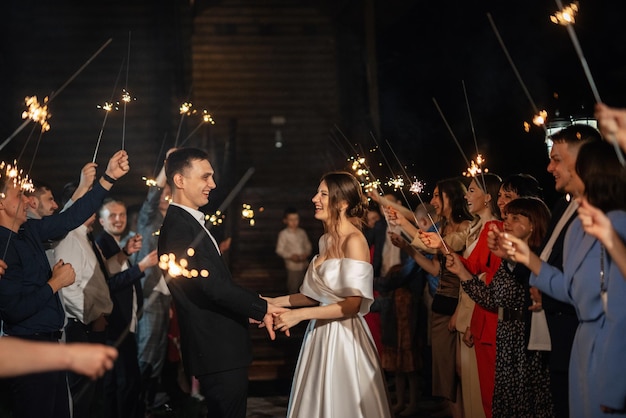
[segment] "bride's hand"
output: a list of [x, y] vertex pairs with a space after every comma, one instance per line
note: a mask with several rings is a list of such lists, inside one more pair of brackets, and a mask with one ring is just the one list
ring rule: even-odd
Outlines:
[[291, 328], [301, 322], [305, 318], [302, 318], [298, 309], [291, 310], [278, 314], [273, 314], [274, 320], [274, 330], [286, 332]]

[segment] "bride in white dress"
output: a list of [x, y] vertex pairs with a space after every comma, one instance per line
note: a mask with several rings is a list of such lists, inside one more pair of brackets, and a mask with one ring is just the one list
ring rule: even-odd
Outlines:
[[310, 320], [304, 338], [293, 380], [287, 417], [369, 417], [376, 418], [392, 416], [377, 351], [368, 328], [363, 318], [373, 301], [373, 270], [369, 260], [369, 248], [360, 228], [366, 211], [367, 201], [362, 192], [360, 184], [350, 173], [334, 172], [324, 176], [312, 201], [315, 205], [315, 218], [324, 223], [325, 231], [319, 242], [320, 254], [314, 257], [309, 266], [300, 293], [268, 299], [271, 303], [285, 307], [300, 307], [275, 316], [274, 323], [276, 330], [285, 331], [302, 321]]

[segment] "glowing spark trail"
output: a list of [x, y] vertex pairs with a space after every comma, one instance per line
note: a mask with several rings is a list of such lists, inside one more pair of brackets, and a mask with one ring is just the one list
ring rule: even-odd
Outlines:
[[[48, 104], [65, 89], [65, 87], [79, 75], [112, 41], [112, 38], [110, 38], [67, 80], [62, 86], [51, 94], [49, 99]], [[22, 130], [30, 123], [30, 120], [26, 120], [0, 145], [0, 151]]]
[[[565, 26], [582, 66], [596, 102], [600, 103], [602, 102], [597, 88], [586, 59], [584, 55], [575, 31], [574, 32], [573, 24], [575, 20], [575, 15], [578, 10], [577, 3], [571, 4], [566, 8], [564, 8], [561, 0], [555, 0], [556, 3], [559, 10], [556, 14], [560, 13], [559, 17], [554, 16], [558, 23]], [[622, 166], [626, 166], [626, 160], [621, 149], [618, 144], [616, 138], [606, 138], [613, 144], [616, 155]]]

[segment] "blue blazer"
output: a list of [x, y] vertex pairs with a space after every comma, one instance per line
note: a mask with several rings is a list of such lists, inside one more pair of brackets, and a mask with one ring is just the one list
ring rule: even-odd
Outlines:
[[[601, 245], [593, 236], [586, 235], [578, 218], [572, 222], [564, 243], [564, 267], [562, 271], [544, 262], [538, 276], [531, 275], [530, 284], [559, 300], [574, 305], [579, 319], [579, 323], [571, 353], [569, 372], [569, 397], [571, 417], [601, 417], [600, 405], [605, 405], [619, 410], [626, 408], [626, 362], [623, 357], [626, 351], [626, 280], [606, 253], [604, 259], [605, 285], [607, 289], [608, 305], [605, 312], [600, 295]], [[616, 231], [622, 239], [626, 239], [626, 211], [613, 211], [608, 214]]]

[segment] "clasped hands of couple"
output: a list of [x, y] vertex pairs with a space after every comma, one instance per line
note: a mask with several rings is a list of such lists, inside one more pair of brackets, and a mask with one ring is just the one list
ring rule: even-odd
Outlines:
[[267, 312], [262, 321], [258, 321], [251, 318], [249, 320], [250, 323], [258, 324], [258, 328], [266, 328], [266, 329], [271, 340], [275, 340], [276, 336], [276, 331], [283, 331], [288, 338], [290, 335], [290, 328], [298, 324], [302, 319], [299, 318], [297, 314], [297, 310], [293, 310], [288, 308], [276, 306], [270, 302], [269, 298], [261, 296], [261, 298], [267, 301]]

